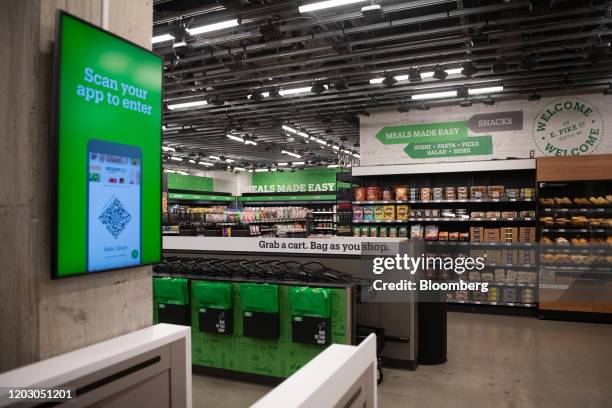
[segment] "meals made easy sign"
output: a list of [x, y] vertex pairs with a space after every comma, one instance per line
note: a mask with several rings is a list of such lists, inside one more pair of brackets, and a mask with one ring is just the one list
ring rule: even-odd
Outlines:
[[286, 171], [280, 172], [252, 173], [252, 183], [246, 189], [246, 193], [305, 193], [336, 192], [336, 177], [337, 169], [316, 169], [309, 169], [297, 170], [293, 172]]

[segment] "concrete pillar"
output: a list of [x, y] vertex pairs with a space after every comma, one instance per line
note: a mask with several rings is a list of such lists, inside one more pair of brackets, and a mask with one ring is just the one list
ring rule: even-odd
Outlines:
[[24, 365], [151, 325], [152, 321], [151, 267], [144, 267], [52, 281], [50, 277], [51, 173], [50, 125], [51, 113], [52, 44], [54, 37], [55, 11], [60, 8], [97, 25], [102, 25], [103, 14], [108, 15], [108, 30], [148, 48], [152, 32], [152, 0], [0, 0], [0, 372]]

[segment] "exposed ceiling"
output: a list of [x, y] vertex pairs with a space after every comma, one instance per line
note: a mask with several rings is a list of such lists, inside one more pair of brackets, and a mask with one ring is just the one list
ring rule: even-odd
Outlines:
[[[319, 1], [229, 0], [208, 1], [188, 0], [156, 0], [154, 4], [154, 36], [169, 34], [175, 39], [154, 44], [154, 51], [164, 57], [164, 144], [177, 150], [166, 154], [183, 157], [182, 162], [167, 159], [169, 163], [206, 168], [196, 163], [200, 161], [215, 162], [218, 169], [227, 167], [208, 156], [233, 159], [232, 167], [267, 167], [279, 162], [303, 161], [319, 165], [337, 162], [338, 154], [356, 160], [359, 149], [359, 116], [380, 108], [407, 110], [445, 104], [492, 102], [501, 98], [526, 98], [530, 95], [565, 91], [605, 89], [612, 80], [612, 63], [609, 58], [612, 17], [612, 1], [594, 0], [369, 0], [343, 6], [300, 14], [298, 6]], [[190, 36], [187, 30], [237, 18], [240, 25]], [[457, 96], [424, 101], [416, 100], [422, 93], [457, 91]], [[465, 90], [503, 86], [503, 90], [472, 96]], [[435, 68], [452, 72], [444, 80], [430, 77]], [[314, 86], [324, 91], [319, 94], [309, 91], [290, 95], [292, 90]], [[366, 14], [360, 8], [373, 4], [381, 6], [380, 11]], [[478, 70], [471, 76], [455, 72], [467, 65]], [[185, 102], [200, 102], [199, 106], [168, 109]], [[283, 124], [306, 134], [309, 138], [283, 130]], [[258, 144], [247, 144], [228, 138], [227, 133]], [[423, 80], [413, 81], [400, 77], [411, 74], [418, 79], [417, 68]], [[281, 151], [300, 154], [301, 158], [291, 156]], [[275, 90], [285, 95], [273, 98]]]

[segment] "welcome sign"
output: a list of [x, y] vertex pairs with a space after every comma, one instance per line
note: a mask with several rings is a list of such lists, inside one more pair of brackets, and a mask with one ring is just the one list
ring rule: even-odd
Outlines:
[[336, 174], [339, 169], [305, 169], [292, 172], [285, 171], [279, 172], [252, 173], [252, 183], [247, 189], [246, 193], [309, 193], [332, 192], [336, 192]]
[[370, 117], [361, 117], [361, 165], [377, 165], [517, 158], [526, 158], [538, 156], [599, 154], [612, 152], [612, 136], [606, 137], [605, 130], [611, 119], [602, 114], [612, 100], [604, 94], [550, 98], [535, 102], [521, 100], [500, 102], [493, 106], [478, 104], [468, 109], [458, 106], [434, 108], [428, 111], [417, 111], [405, 113], [391, 112], [372, 113]]

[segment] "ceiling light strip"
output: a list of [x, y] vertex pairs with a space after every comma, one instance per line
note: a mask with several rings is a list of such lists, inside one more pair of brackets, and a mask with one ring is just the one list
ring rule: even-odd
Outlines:
[[174, 39], [175, 37], [170, 34], [162, 34], [164, 35], [153, 36], [151, 40], [152, 44], [169, 41]]
[[296, 158], [301, 158], [302, 156], [296, 153], [284, 150], [282, 150], [281, 153], [289, 155]]
[[492, 87], [478, 88], [468, 90], [470, 96], [471, 95], [479, 95], [497, 93], [501, 92], [505, 89], [504, 88], [503, 86], [496, 86]]
[[361, 3], [367, 0], [327, 0], [325, 1], [321, 1], [313, 3], [303, 5], [299, 7], [299, 12], [304, 13], [336, 7], [357, 3]]
[[205, 33], [219, 30], [234, 27], [239, 25], [239, 24], [237, 19], [229, 20], [211, 24], [201, 26], [192, 28], [186, 28], [186, 31], [191, 35], [196, 35]]
[[457, 91], [446, 91], [442, 92], [428, 93], [412, 95], [412, 100], [428, 100], [432, 99], [451, 98], [457, 97]]
[[184, 103], [168, 104], [168, 106], [167, 106], [169, 110], [172, 110], [184, 108], [194, 107], [208, 105], [207, 101], [203, 100], [198, 100], [200, 101], [182, 102]]

